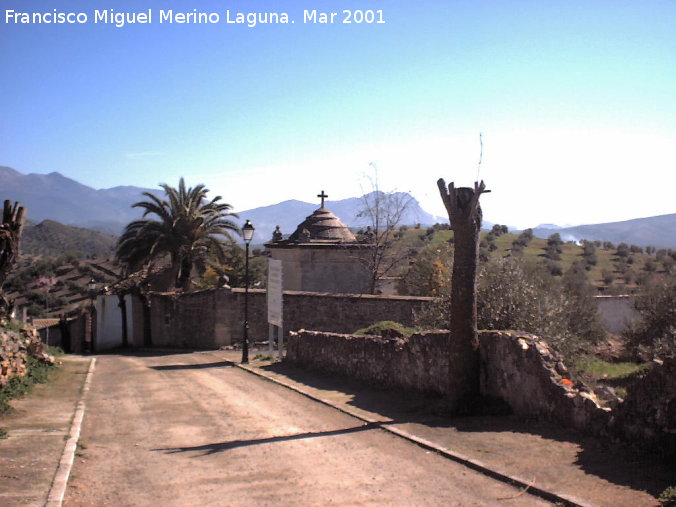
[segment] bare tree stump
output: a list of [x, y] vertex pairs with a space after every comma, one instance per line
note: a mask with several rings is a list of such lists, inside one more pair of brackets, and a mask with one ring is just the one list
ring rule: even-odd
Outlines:
[[447, 186], [442, 177], [437, 182], [441, 197], [448, 213], [451, 227], [454, 232], [454, 257], [452, 273], [451, 302], [451, 318], [449, 324], [452, 342], [450, 349], [450, 363], [452, 371], [450, 373], [450, 393], [457, 393], [455, 402], [462, 403], [477, 395], [479, 390], [477, 310], [476, 282], [479, 248], [479, 236], [482, 218], [482, 213], [479, 201], [481, 194], [488, 192], [483, 181], [474, 184], [474, 189], [466, 187], [456, 188], [452, 182]]

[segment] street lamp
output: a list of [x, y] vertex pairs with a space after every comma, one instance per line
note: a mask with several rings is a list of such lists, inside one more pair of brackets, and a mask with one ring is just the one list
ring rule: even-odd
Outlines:
[[97, 284], [94, 278], [91, 278], [87, 285], [90, 300], [89, 319], [89, 339], [86, 345], [88, 345], [87, 352], [93, 352], [94, 346], [94, 319], [93, 321], [94, 313], [94, 298], [97, 287]]
[[242, 346], [242, 358], [241, 362], [245, 364], [248, 363], [248, 331], [249, 327], [248, 318], [248, 301], [249, 279], [249, 246], [254, 234], [255, 229], [249, 220], [246, 220], [246, 222], [242, 229], [242, 234], [245, 244], [245, 294], [244, 317], [243, 343]]

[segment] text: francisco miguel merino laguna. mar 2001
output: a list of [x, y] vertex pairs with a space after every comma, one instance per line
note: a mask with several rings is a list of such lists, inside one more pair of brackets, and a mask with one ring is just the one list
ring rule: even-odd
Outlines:
[[[56, 9], [40, 12], [23, 12], [10, 9], [5, 9], [3, 18], [4, 24], [85, 24], [89, 23], [113, 25], [118, 28], [133, 24], [220, 24], [245, 25], [252, 28], [260, 24], [295, 24], [296, 20], [292, 15], [286, 12], [245, 12], [226, 10], [222, 13], [193, 10], [188, 12], [171, 10], [118, 11], [111, 9], [98, 9], [88, 12], [69, 12]], [[320, 11], [315, 10], [304, 10], [299, 18], [303, 24], [318, 24], [322, 25], [339, 24], [386, 24], [383, 10], [371, 10], [349, 9], [338, 11]]]

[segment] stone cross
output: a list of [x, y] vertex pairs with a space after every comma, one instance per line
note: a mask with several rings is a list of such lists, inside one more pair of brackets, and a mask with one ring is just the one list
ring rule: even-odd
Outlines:
[[317, 197], [321, 198], [321, 206], [323, 209], [324, 205], [324, 199], [328, 197], [327, 193], [326, 195], [323, 189], [320, 194], [317, 195]]

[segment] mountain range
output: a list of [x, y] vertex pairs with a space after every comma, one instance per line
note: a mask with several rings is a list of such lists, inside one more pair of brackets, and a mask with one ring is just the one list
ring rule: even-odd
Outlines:
[[51, 220], [64, 224], [93, 229], [112, 234], [120, 234], [126, 224], [140, 217], [141, 211], [130, 206], [142, 199], [141, 193], [146, 191], [161, 195], [161, 190], [127, 186], [121, 186], [98, 190], [66, 177], [57, 172], [46, 174], [23, 174], [11, 168], [0, 166], [0, 199], [18, 201], [27, 208], [27, 218], [35, 222]]
[[[50, 220], [73, 226], [87, 228], [110, 234], [119, 235], [127, 223], [140, 217], [142, 211], [131, 207], [133, 203], [143, 200], [142, 192], [149, 192], [161, 196], [162, 190], [130, 186], [121, 186], [98, 190], [66, 177], [57, 172], [46, 174], [23, 174], [9, 167], [0, 166], [0, 199], [18, 201], [27, 208], [28, 218], [34, 222]], [[286, 234], [291, 234], [302, 220], [318, 208], [318, 204], [291, 200], [272, 205], [238, 212], [241, 225], [246, 218], [251, 220], [257, 229], [255, 243], [263, 243], [270, 239], [275, 226], [279, 225]], [[360, 197], [327, 202], [327, 206], [342, 220], [351, 227], [359, 228], [368, 225], [368, 219], [357, 217], [363, 201]], [[431, 225], [444, 219], [424, 212], [416, 200], [412, 199], [400, 223]]]
[[[254, 243], [258, 244], [269, 241], [276, 226], [279, 225], [284, 236], [292, 234], [303, 220], [317, 209], [319, 205], [296, 200], [288, 200], [273, 205], [246, 210], [238, 213], [242, 220], [249, 219], [256, 228]], [[361, 212], [364, 207], [364, 198], [357, 197], [334, 201], [327, 201], [325, 206], [344, 223], [354, 229], [365, 228], [371, 223], [367, 217], [361, 216]], [[443, 217], [437, 217], [423, 210], [416, 199], [402, 193], [394, 194], [395, 201], [403, 199], [409, 201], [399, 223], [409, 225], [421, 224], [428, 225], [444, 221]], [[373, 192], [364, 196], [368, 199], [373, 196]]]
[[676, 213], [645, 218], [634, 219], [617, 222], [566, 227], [541, 226], [535, 227], [533, 231], [535, 236], [545, 238], [554, 233], [558, 233], [564, 241], [578, 241], [582, 239], [608, 241], [615, 243], [623, 242], [643, 246], [650, 245], [659, 248], [676, 248]]
[[[0, 200], [8, 199], [18, 201], [28, 209], [28, 218], [34, 222], [49, 220], [115, 235], [119, 235], [127, 223], [140, 217], [141, 211], [130, 206], [143, 199], [142, 192], [149, 192], [161, 196], [162, 190], [128, 186], [120, 186], [98, 190], [66, 177], [57, 172], [46, 174], [23, 174], [11, 168], [0, 166]], [[534, 228], [535, 236], [545, 237], [558, 232], [564, 240], [595, 239], [617, 243], [622, 242], [644, 246], [651, 245], [660, 248], [676, 248], [676, 213], [654, 217], [633, 219], [628, 221], [560, 228], [548, 225]], [[296, 200], [288, 200], [276, 204], [237, 212], [242, 225], [245, 219], [250, 219], [256, 228], [254, 244], [262, 244], [269, 240], [276, 225], [287, 235], [294, 232], [298, 225], [320, 205]], [[358, 216], [364, 199], [355, 197], [336, 201], [328, 201], [326, 206], [347, 225], [354, 228], [364, 227], [369, 224], [366, 218]], [[408, 225], [420, 224], [424, 226], [447, 222], [447, 218], [434, 216], [423, 210], [415, 199], [411, 198], [409, 206], [400, 223]], [[493, 224], [485, 221], [483, 226], [488, 229]], [[51, 231], [55, 230], [54, 224], [48, 224]]]

